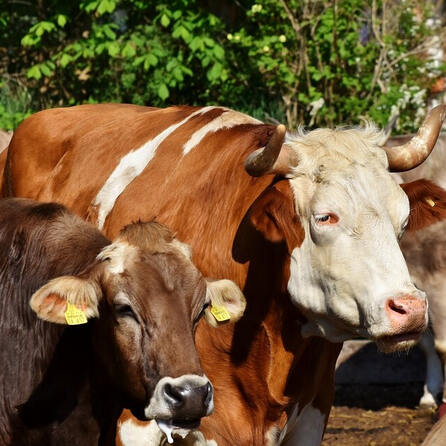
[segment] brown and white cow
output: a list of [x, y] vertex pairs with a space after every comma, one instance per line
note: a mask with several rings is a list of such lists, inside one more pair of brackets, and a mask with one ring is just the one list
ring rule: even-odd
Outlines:
[[[407, 348], [417, 340], [428, 322], [425, 296], [412, 283], [398, 241], [410, 219], [408, 198], [389, 173], [389, 169], [408, 169], [424, 160], [432, 148], [445, 115], [445, 108], [434, 109], [412, 143], [387, 151], [378, 146], [382, 134], [371, 126], [360, 129], [320, 129], [307, 133], [285, 133], [284, 126], [271, 127], [243, 114], [221, 107], [174, 107], [162, 109], [110, 104], [48, 110], [30, 117], [17, 130], [10, 144], [2, 193], [45, 200], [58, 199], [114, 237], [122, 225], [136, 219], [157, 217], [193, 246], [197, 265], [207, 275], [231, 277], [243, 289], [248, 302], [245, 315], [239, 323], [216, 330], [199, 323], [196, 339], [203, 367], [215, 386], [215, 413], [203, 421], [201, 432], [211, 445], [319, 445], [333, 399], [334, 366], [343, 340], [362, 335], [377, 341], [385, 351]], [[155, 444], [153, 427], [132, 429], [131, 420], [124, 420], [119, 441], [124, 444]]]
[[[429, 159], [420, 166], [407, 172], [396, 174], [398, 182], [412, 182], [412, 195], [417, 197], [417, 203], [411, 203], [414, 217], [411, 226], [401, 240], [401, 246], [407, 262], [411, 276], [419, 287], [427, 292], [430, 310], [430, 318], [434, 333], [435, 347], [431, 333], [427, 333], [422, 339], [421, 346], [425, 352], [427, 361], [427, 372], [423, 395], [420, 401], [421, 405], [436, 405], [436, 398], [440, 392], [443, 396], [443, 402], [446, 403], [446, 391], [443, 387], [443, 374], [442, 367], [446, 362], [446, 305], [445, 301], [446, 291], [446, 239], [445, 235], [446, 227], [446, 202], [445, 198], [446, 176], [444, 169], [446, 162], [446, 134], [441, 134]], [[414, 135], [404, 135], [391, 138], [388, 142], [389, 146], [397, 145], [408, 141]], [[441, 359], [436, 355], [436, 348]], [[443, 404], [442, 413], [446, 409]]]
[[112, 243], [95, 228], [72, 214], [63, 205], [20, 199], [0, 200], [0, 442], [1, 446], [76, 445], [80, 446], [114, 444], [116, 422], [124, 407], [130, 408], [133, 414], [142, 419], [155, 419], [166, 432], [175, 427], [185, 434], [213, 410], [213, 389], [202, 370], [194, 343], [193, 332], [210, 299], [229, 300], [228, 311], [239, 313], [245, 302], [238, 288], [230, 281], [207, 282], [190, 261], [189, 247], [178, 241], [166, 227], [155, 222], [131, 224], [125, 227]]

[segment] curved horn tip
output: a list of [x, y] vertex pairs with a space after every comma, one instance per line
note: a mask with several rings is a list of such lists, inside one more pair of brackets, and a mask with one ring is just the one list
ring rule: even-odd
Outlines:
[[286, 133], [286, 126], [283, 124], [279, 124], [278, 126], [277, 124], [276, 131], [277, 133], [284, 134]]

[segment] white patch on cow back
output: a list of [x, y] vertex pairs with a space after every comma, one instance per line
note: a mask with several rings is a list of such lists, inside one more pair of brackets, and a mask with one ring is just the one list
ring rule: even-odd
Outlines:
[[258, 120], [242, 113], [227, 109], [223, 113], [193, 133], [183, 147], [183, 155], [185, 155], [191, 151], [195, 147], [210, 133], [214, 133], [222, 129], [229, 128], [244, 124], [261, 124], [261, 121]]
[[322, 440], [325, 424], [325, 415], [319, 409], [315, 408], [310, 404], [307, 404], [298, 414], [298, 406], [296, 405], [291, 414], [286, 426], [283, 430], [278, 443], [282, 446], [319, 446]]
[[97, 227], [102, 230], [106, 219], [113, 208], [117, 199], [125, 189], [148, 165], [155, 155], [156, 151], [163, 141], [181, 126], [193, 117], [197, 115], [203, 114], [215, 108], [214, 106], [208, 106], [195, 111], [179, 122], [172, 125], [167, 128], [151, 140], [145, 143], [140, 147], [128, 153], [121, 159], [119, 163], [96, 196], [92, 204], [98, 208]]
[[136, 424], [131, 418], [118, 425], [118, 435], [123, 446], [146, 446], [163, 445], [165, 442], [164, 434], [160, 430], [155, 422], [148, 422], [146, 425]]

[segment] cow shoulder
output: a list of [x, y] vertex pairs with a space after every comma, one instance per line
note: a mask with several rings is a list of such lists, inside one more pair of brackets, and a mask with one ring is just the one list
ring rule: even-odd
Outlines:
[[408, 231], [417, 231], [446, 219], [446, 191], [437, 185], [430, 181], [425, 179], [420, 179], [412, 182], [400, 184], [409, 198], [410, 208], [410, 213], [407, 228]]
[[288, 181], [284, 180], [276, 183], [265, 190], [252, 205], [250, 212], [250, 220], [255, 229], [263, 235], [268, 240], [275, 243], [286, 242], [290, 252], [296, 247], [301, 245], [305, 236], [299, 217], [296, 212], [293, 193]]

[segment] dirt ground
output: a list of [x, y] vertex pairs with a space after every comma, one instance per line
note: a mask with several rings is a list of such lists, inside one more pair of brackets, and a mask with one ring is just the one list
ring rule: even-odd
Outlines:
[[366, 345], [338, 368], [335, 400], [322, 446], [419, 446], [437, 419], [435, 411], [416, 407], [422, 392], [425, 368], [423, 355], [415, 349], [408, 354], [390, 356], [379, 354], [374, 345]]
[[322, 446], [419, 446], [436, 420], [436, 415], [433, 410], [416, 408], [416, 403], [421, 393], [421, 383], [392, 386], [338, 386], [335, 404], [332, 410]]

